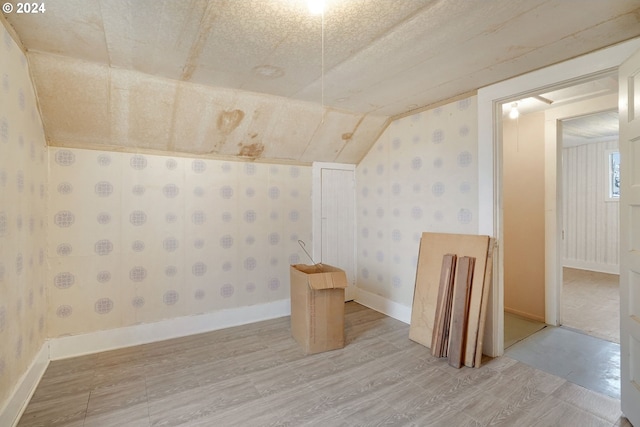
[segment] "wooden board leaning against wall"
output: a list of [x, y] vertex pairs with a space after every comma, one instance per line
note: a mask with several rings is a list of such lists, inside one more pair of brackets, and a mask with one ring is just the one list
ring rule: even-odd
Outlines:
[[476, 259], [472, 271], [471, 288], [469, 292], [468, 309], [468, 314], [464, 338], [463, 357], [464, 365], [470, 367], [479, 366], [482, 354], [482, 344], [488, 295], [491, 279], [492, 257], [495, 240], [488, 236], [436, 233], [430, 233], [424, 232], [421, 238], [409, 337], [410, 339], [427, 347], [431, 348], [438, 303], [438, 294], [443, 257], [448, 254], [454, 254], [458, 257], [471, 257]]

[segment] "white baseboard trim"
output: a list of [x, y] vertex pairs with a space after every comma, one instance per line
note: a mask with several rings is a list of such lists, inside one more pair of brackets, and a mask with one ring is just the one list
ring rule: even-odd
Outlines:
[[605, 273], [612, 274], [619, 274], [619, 265], [607, 264], [595, 263], [578, 260], [568, 259], [563, 259], [563, 265], [564, 267]]
[[377, 311], [410, 325], [411, 317], [411, 307], [406, 306], [362, 289], [358, 287], [356, 302]]
[[514, 309], [505, 306], [504, 311], [511, 314], [527, 319], [529, 319], [537, 321], [545, 324], [545, 320], [544, 316], [538, 316], [527, 312]]
[[290, 315], [290, 300], [286, 299], [263, 304], [228, 309], [197, 315], [174, 318], [156, 322], [71, 336], [50, 339], [49, 343], [50, 349], [49, 356], [51, 360], [56, 360], [138, 345], [212, 331], [216, 330]]
[[0, 411], [0, 426], [16, 426], [18, 422], [42, 377], [49, 363], [49, 347], [47, 342], [44, 342], [28, 369], [23, 375], [19, 381], [14, 391], [10, 396], [3, 407]]

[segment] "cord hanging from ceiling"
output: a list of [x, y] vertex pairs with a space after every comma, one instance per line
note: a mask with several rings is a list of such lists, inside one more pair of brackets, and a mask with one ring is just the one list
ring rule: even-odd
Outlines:
[[325, 51], [325, 39], [324, 35], [325, 31], [325, 0], [308, 0], [307, 4], [310, 13], [315, 15], [320, 14], [321, 16], [321, 74], [320, 78], [321, 82], [321, 96], [322, 118], [322, 123], [324, 123], [324, 108], [325, 104], [324, 99], [324, 73], [325, 65], [324, 61]]
[[324, 63], [325, 47], [324, 44], [324, 30], [325, 24], [324, 19], [325, 21], [324, 7], [321, 14], [321, 102], [323, 113], [323, 122], [324, 120]]

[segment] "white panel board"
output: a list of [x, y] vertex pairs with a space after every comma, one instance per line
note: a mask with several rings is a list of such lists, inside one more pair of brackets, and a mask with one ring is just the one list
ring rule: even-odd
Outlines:
[[355, 234], [355, 165], [335, 165], [320, 163], [314, 163], [314, 197], [316, 201], [314, 209], [314, 261], [332, 265], [345, 270], [349, 285], [345, 293], [345, 299], [350, 300], [355, 297], [355, 278], [356, 273], [355, 256], [356, 251]]

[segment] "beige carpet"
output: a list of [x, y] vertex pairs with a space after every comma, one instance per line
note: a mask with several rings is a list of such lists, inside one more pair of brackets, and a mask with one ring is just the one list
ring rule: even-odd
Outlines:
[[589, 335], [616, 343], [620, 342], [619, 324], [620, 320], [619, 313], [619, 276], [617, 275], [567, 268], [563, 268], [563, 294], [562, 298], [563, 320], [563, 325], [583, 332]]
[[521, 317], [507, 312], [504, 312], [504, 347], [505, 349], [522, 340], [542, 329], [547, 325], [543, 323]]

